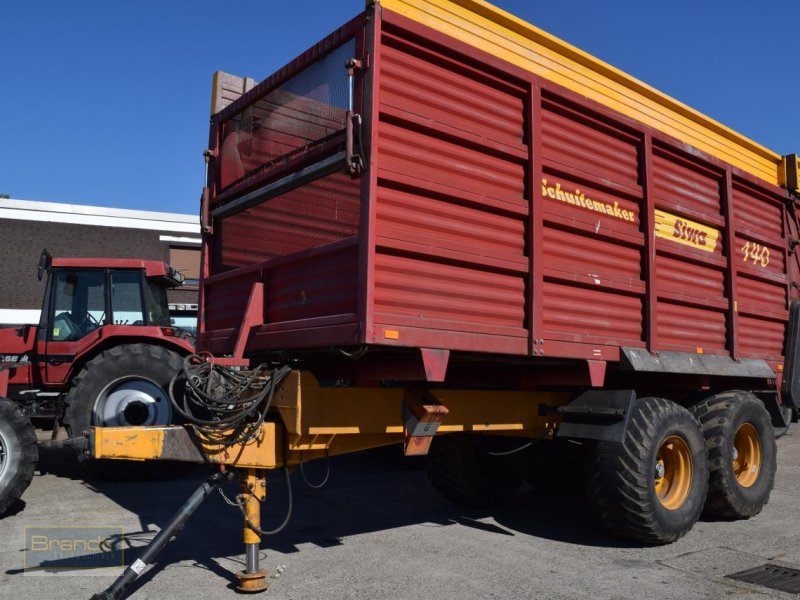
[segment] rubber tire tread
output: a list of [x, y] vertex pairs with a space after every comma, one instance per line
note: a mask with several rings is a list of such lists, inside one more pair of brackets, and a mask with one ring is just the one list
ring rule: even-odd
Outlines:
[[29, 418], [25, 416], [16, 402], [0, 397], [0, 428], [11, 447], [5, 450], [12, 461], [9, 465], [10, 471], [0, 489], [0, 516], [4, 513], [18, 501], [31, 483], [38, 461], [38, 450], [37, 439], [34, 428]]
[[[705, 508], [706, 515], [731, 519], [746, 519], [759, 513], [767, 503], [772, 489], [777, 468], [777, 449], [770, 416], [763, 403], [752, 393], [741, 391], [730, 391], [715, 395], [697, 404], [693, 409], [702, 424], [710, 464], [709, 487]], [[757, 481], [749, 488], [744, 488], [736, 481], [730, 458], [736, 431], [743, 422], [751, 422], [760, 435], [762, 448], [762, 466]]]
[[[671, 543], [686, 534], [695, 524], [703, 509], [708, 483], [708, 467], [704, 441], [698, 420], [689, 410], [667, 399], [650, 397], [638, 399], [633, 406], [623, 443], [599, 442], [587, 466], [587, 492], [591, 508], [597, 520], [614, 535], [652, 545]], [[663, 507], [655, 494], [654, 475], [657, 452], [664, 439], [678, 433], [686, 441], [692, 456], [692, 484], [684, 504], [676, 510], [669, 510]]]
[[155, 344], [135, 343], [115, 346], [104, 351], [86, 363], [73, 381], [65, 400], [64, 416], [62, 422], [71, 437], [82, 435], [84, 431], [93, 425], [93, 416], [94, 405], [98, 396], [109, 383], [120, 377], [131, 375], [140, 375], [154, 381], [166, 391], [173, 376], [182, 369], [183, 359], [177, 352]]
[[525, 467], [499, 457], [488, 455], [486, 446], [487, 440], [481, 440], [481, 435], [456, 433], [435, 437], [430, 448], [427, 475], [432, 485], [443, 497], [458, 505], [474, 508], [481, 508], [499, 505], [511, 498], [521, 486], [525, 476]]

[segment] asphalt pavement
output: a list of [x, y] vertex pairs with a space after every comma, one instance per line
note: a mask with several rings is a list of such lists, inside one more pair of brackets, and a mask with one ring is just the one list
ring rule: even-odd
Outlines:
[[[779, 469], [771, 499], [762, 513], [750, 520], [733, 522], [701, 520], [686, 537], [668, 546], [646, 547], [618, 540], [594, 524], [580, 495], [546, 495], [527, 485], [504, 508], [470, 511], [449, 504], [432, 490], [418, 462], [406, 462], [394, 448], [331, 459], [329, 483], [321, 490], [309, 489], [296, 470], [292, 477], [295, 511], [287, 529], [262, 543], [261, 564], [271, 571], [270, 588], [262, 597], [273, 600], [331, 598], [429, 599], [516, 598], [559, 599], [631, 599], [798, 598], [791, 594], [728, 579], [724, 576], [768, 563], [800, 569], [800, 425], [779, 441]], [[115, 542], [128, 565], [204, 478], [204, 468], [183, 466], [169, 469], [168, 478], [139, 481], [136, 471], [96, 476], [58, 454], [46, 453], [23, 502], [0, 522], [0, 599], [86, 599], [110, 585], [119, 568], [98, 576], [96, 570], [25, 572], [26, 548], [25, 528], [104, 526], [124, 531]], [[215, 493], [133, 587], [132, 599], [224, 599], [237, 597], [233, 572], [243, 568], [241, 521], [238, 511]], [[270, 477], [264, 528], [281, 522], [287, 505], [286, 485], [278, 474]], [[307, 477], [312, 483], [325, 477], [325, 462], [307, 464]], [[233, 482], [224, 488], [229, 497], [237, 493]]]

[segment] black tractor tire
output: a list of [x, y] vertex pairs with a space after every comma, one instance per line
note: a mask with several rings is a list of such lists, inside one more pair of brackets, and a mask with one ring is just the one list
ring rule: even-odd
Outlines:
[[[685, 535], [694, 525], [702, 512], [708, 487], [708, 464], [703, 436], [697, 418], [687, 409], [669, 400], [651, 397], [638, 399], [633, 405], [623, 443], [600, 442], [594, 449], [594, 454], [587, 467], [587, 492], [592, 511], [599, 522], [615, 535], [651, 545], [670, 543]], [[674, 483], [666, 486], [666, 496], [661, 498], [657, 490], [657, 481], [663, 482], [665, 459], [662, 455], [672, 456], [682, 448], [681, 460], [671, 459], [671, 464], [689, 465], [681, 471], [685, 477], [666, 478]], [[660, 471], [662, 478], [656, 479]]]
[[549, 495], [573, 495], [582, 493], [585, 486], [585, 473], [589, 447], [584, 444], [577, 444], [570, 440], [556, 440], [550, 441], [544, 441], [534, 444], [530, 453], [532, 459], [527, 468], [526, 475], [526, 481], [539, 492]]
[[0, 398], [0, 515], [2, 515], [18, 501], [31, 482], [38, 460], [38, 451], [37, 440], [33, 425], [28, 417], [24, 415], [16, 403], [4, 398]]
[[504, 452], [520, 446], [526, 441], [496, 436], [485, 436], [478, 434], [465, 434], [457, 433], [434, 437], [430, 451], [427, 474], [432, 485], [442, 496], [456, 504], [468, 507], [479, 508], [499, 505], [514, 495], [521, 485], [525, 476], [525, 465], [507, 457], [494, 456], [489, 452]]
[[[168, 391], [171, 380], [182, 369], [183, 359], [178, 353], [161, 346], [143, 343], [117, 345], [104, 351], [87, 363], [73, 381], [64, 403], [64, 413], [62, 422], [71, 437], [79, 436], [92, 425], [108, 425], [114, 423], [102, 422], [96, 415], [98, 399], [109, 390], [110, 386], [129, 381], [141, 381], [160, 389], [161, 394], [157, 396], [157, 401], [165, 403], [164, 408], [170, 415], [172, 410]], [[120, 424], [152, 424], [148, 422], [140, 423], [130, 423], [126, 421]]]
[[786, 425], [777, 427], [773, 426], [774, 432], [774, 437], [776, 440], [782, 437], [787, 434], [795, 417], [795, 409], [785, 406], [781, 406], [780, 410], [783, 414], [784, 422], [785, 420]]
[[[709, 489], [704, 512], [711, 516], [733, 519], [746, 519], [759, 513], [768, 501], [774, 482], [777, 465], [777, 449], [770, 416], [763, 403], [752, 393], [740, 391], [730, 391], [715, 395], [697, 404], [693, 409], [702, 424], [710, 466]], [[740, 469], [739, 479], [734, 465], [737, 432], [744, 431], [745, 426], [749, 426], [750, 437], [757, 436], [760, 449], [760, 464], [753, 465], [757, 468], [749, 475], [746, 468]], [[739, 480], [756, 474], [755, 481]]]

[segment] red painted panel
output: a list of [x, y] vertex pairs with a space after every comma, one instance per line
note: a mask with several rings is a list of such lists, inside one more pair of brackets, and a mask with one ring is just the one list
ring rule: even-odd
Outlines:
[[501, 333], [507, 335], [526, 335], [524, 277], [480, 271], [472, 268], [437, 263], [423, 259], [377, 254], [375, 261], [375, 305], [376, 321], [392, 324], [482, 333]]
[[724, 312], [712, 310], [705, 307], [691, 306], [660, 300], [657, 306], [657, 326], [659, 345], [659, 350], [671, 350], [689, 352], [693, 352], [700, 347], [704, 353], [726, 355], [726, 316]]
[[654, 189], [656, 206], [672, 213], [681, 214], [710, 225], [721, 225], [721, 175], [707, 170], [700, 165], [681, 156], [661, 149], [654, 151], [653, 159]]
[[787, 316], [786, 284], [781, 282], [762, 280], [740, 272], [737, 281], [737, 297], [738, 309], [739, 313], [748, 312], [758, 314], [766, 312]]
[[734, 185], [733, 192], [733, 204], [736, 217], [736, 229], [740, 232], [747, 232], [748, 236], [757, 240], [776, 242], [780, 243], [783, 237], [783, 210], [782, 199], [755, 191], [751, 186]]
[[581, 288], [554, 282], [545, 281], [542, 292], [543, 298], [543, 315], [545, 336], [569, 341], [626, 345], [637, 345], [642, 339], [642, 298], [595, 289]]
[[383, 186], [378, 189], [376, 213], [376, 236], [420, 244], [437, 254], [446, 248], [478, 257], [487, 256], [518, 262], [525, 257], [524, 233], [525, 223], [522, 217], [491, 212], [471, 204], [467, 205], [423, 194]]
[[205, 283], [204, 298], [205, 306], [206, 330], [211, 331], [232, 328], [238, 328], [242, 321], [247, 305], [253, 283], [260, 281], [260, 272], [252, 271], [214, 283]]
[[508, 93], [507, 83], [502, 90], [496, 80], [489, 78], [486, 74], [446, 58], [433, 51], [385, 34], [382, 49], [380, 88], [381, 104], [420, 116], [427, 120], [514, 147], [524, 147], [524, 90]]
[[785, 321], [754, 318], [740, 314], [739, 321], [739, 341], [742, 357], [764, 358], [768, 360], [781, 361], [784, 347]]
[[638, 190], [639, 186], [639, 163], [637, 143], [638, 139], [616, 127], [609, 121], [596, 119], [585, 109], [564, 103], [562, 99], [558, 103], [551, 94], [548, 99], [544, 101], [541, 121], [542, 151], [543, 159], [555, 162], [568, 167]]
[[544, 261], [548, 271], [561, 271], [590, 277], [595, 285], [601, 286], [611, 281], [632, 286], [643, 287], [641, 267], [641, 248], [617, 243], [607, 238], [593, 237], [563, 229], [552, 227], [544, 227]]
[[381, 122], [379, 126], [379, 146], [380, 168], [444, 186], [456, 193], [460, 190], [468, 192], [478, 189], [485, 195], [498, 199], [522, 199], [525, 188], [525, 170], [522, 162], [513, 162], [460, 144], [455, 140], [446, 140], [420, 131], [416, 131], [391, 123]]
[[706, 298], [724, 300], [725, 292], [725, 274], [723, 270], [698, 264], [684, 258], [662, 254], [658, 254], [656, 259], [657, 285], [658, 293], [669, 293]]
[[334, 173], [224, 219], [219, 223], [216, 237], [221, 261], [217, 269], [225, 269], [247, 266], [279, 256], [283, 256], [357, 235], [359, 223], [359, 184], [343, 173]]
[[299, 261], [293, 261], [268, 271], [265, 278], [266, 288], [266, 323], [284, 322], [335, 315], [356, 313], [357, 303], [357, 248], [349, 247], [338, 251], [305, 258]]

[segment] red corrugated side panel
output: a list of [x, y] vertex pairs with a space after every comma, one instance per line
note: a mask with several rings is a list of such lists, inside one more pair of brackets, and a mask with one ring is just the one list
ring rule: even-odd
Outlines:
[[[538, 356], [616, 361], [622, 347], [764, 359], [777, 371], [780, 367], [790, 287], [783, 191], [584, 98], [384, 9], [368, 20], [363, 40], [352, 46], [366, 67], [356, 78], [356, 109], [364, 113], [362, 148], [367, 169], [358, 179], [335, 172], [214, 223], [214, 235], [207, 236], [202, 345], [214, 351], [231, 351], [254, 282], [264, 283], [264, 323], [250, 335], [247, 351], [322, 349], [363, 343], [387, 347], [432, 348], [503, 355]], [[284, 144], [284, 137], [264, 133], [248, 159], [249, 179], [216, 190], [215, 202], [223, 205], [255, 185], [284, 175], [296, 158], [274, 165], [271, 144]], [[348, 39], [339, 32], [306, 56], [321, 61]], [[337, 150], [329, 139], [311, 151], [312, 159]], [[228, 116], [246, 114], [247, 98], [225, 110]], [[283, 98], [262, 83], [256, 90], [273, 102]], [[275, 86], [300, 90], [273, 76]], [[285, 110], [269, 113], [269, 128]]]
[[788, 297], [780, 190], [629, 119], [455, 42], [385, 10], [379, 63], [377, 166], [374, 206], [374, 289], [370, 343], [614, 360], [622, 346], [767, 360], [775, 369], [780, 365]]
[[641, 136], [625, 127], [612, 123], [555, 94], [545, 92], [542, 98], [540, 131], [534, 133], [541, 141], [540, 155], [542, 175], [535, 192], [542, 198], [543, 280], [541, 290], [542, 320], [540, 338], [590, 344], [643, 347], [643, 307], [645, 287], [642, 277], [642, 248], [644, 243], [639, 216], [641, 209], [643, 192], [639, 181]]
[[377, 139], [377, 184], [374, 202], [374, 285], [371, 342], [417, 345], [526, 355], [529, 331], [526, 310], [526, 284], [529, 270], [526, 225], [529, 213], [526, 190], [529, 149], [526, 140], [526, 90], [515, 83], [446, 56], [417, 39], [385, 25], [381, 39]]
[[752, 357], [765, 358], [773, 363], [781, 360], [784, 347], [785, 322], [788, 318], [788, 284], [786, 259], [787, 237], [784, 227], [784, 197], [736, 179], [733, 183], [732, 196], [733, 211], [736, 218], [733, 255], [733, 265], [737, 282], [738, 348], [742, 357]]
[[[339, 170], [296, 186], [236, 212], [215, 218], [213, 232], [204, 236], [206, 264], [202, 287], [200, 347], [220, 355], [232, 352], [255, 284], [263, 284], [264, 300], [259, 324], [248, 338], [248, 354], [275, 349], [357, 344], [358, 338], [360, 240], [362, 212], [362, 182]], [[210, 174], [211, 210], [337, 153], [344, 148], [344, 116], [348, 106], [348, 79], [345, 61], [365, 53], [365, 19], [363, 14], [332, 34], [214, 117], [210, 144], [215, 155]], [[362, 79], [357, 77], [356, 110], [363, 104]]]

